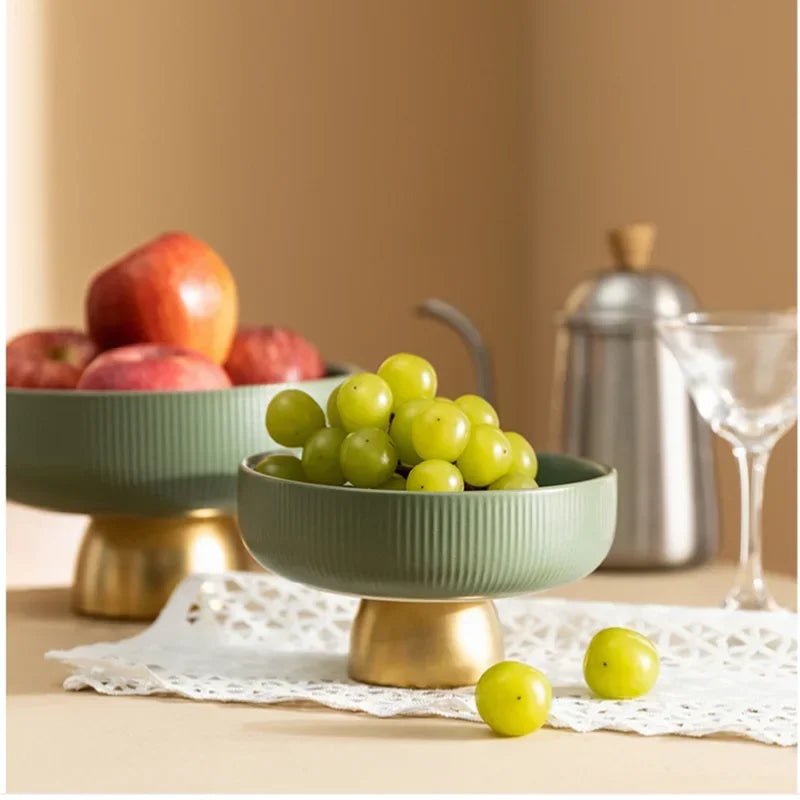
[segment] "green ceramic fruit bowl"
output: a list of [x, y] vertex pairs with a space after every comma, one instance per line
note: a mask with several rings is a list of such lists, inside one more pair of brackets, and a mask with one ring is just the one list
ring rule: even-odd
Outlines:
[[566, 455], [540, 454], [539, 490], [450, 493], [445, 494], [371, 490], [300, 483], [262, 475], [252, 468], [265, 453], [247, 458], [239, 468], [238, 517], [243, 539], [254, 558], [267, 568], [290, 579], [325, 590], [378, 599], [436, 601], [509, 596], [537, 591], [580, 579], [596, 569], [610, 550], [615, 530], [617, 475], [613, 469]]
[[263, 425], [264, 412], [272, 396], [289, 386], [299, 386], [324, 406], [329, 394], [349, 369], [332, 364], [326, 378], [293, 384], [252, 385], [212, 391], [178, 392], [119, 392], [7, 389], [7, 499], [40, 508], [64, 512], [167, 517], [198, 509], [210, 509], [233, 514], [236, 504], [236, 468], [244, 455], [266, 446], [274, 446]]
[[324, 406], [330, 393], [350, 368], [330, 364], [326, 378], [294, 384], [251, 385], [213, 391], [181, 392], [119, 392], [7, 389], [7, 499], [53, 511], [89, 514], [91, 518], [78, 553], [72, 595], [73, 608], [81, 613], [119, 619], [152, 619], [157, 615], [180, 580], [190, 573], [245, 569], [253, 565], [243, 547], [235, 519], [237, 466], [245, 454], [266, 446], [275, 446], [264, 428], [264, 414], [271, 397], [288, 386], [300, 386]]

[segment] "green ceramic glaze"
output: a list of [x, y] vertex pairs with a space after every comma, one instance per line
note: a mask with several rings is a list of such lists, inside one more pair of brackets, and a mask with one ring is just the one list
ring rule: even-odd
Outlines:
[[324, 407], [329, 394], [341, 380], [347, 368], [331, 366], [329, 377], [300, 383], [243, 386], [214, 391], [180, 392], [110, 392], [7, 389], [7, 496], [9, 500], [63, 512], [170, 516], [205, 507], [233, 513], [236, 503], [236, 473], [243, 456], [256, 450], [277, 447], [265, 430], [264, 417], [267, 404], [276, 393], [291, 385], [304, 389]]
[[501, 596], [532, 592], [579, 579], [596, 569], [610, 550], [616, 523], [616, 472], [610, 468], [563, 455], [540, 454], [539, 490], [495, 491], [439, 494], [371, 490], [313, 485], [264, 476], [251, 469], [264, 453], [246, 459], [239, 470], [238, 517], [244, 541], [256, 559], [265, 567], [292, 580], [326, 590], [370, 597], [426, 600]]

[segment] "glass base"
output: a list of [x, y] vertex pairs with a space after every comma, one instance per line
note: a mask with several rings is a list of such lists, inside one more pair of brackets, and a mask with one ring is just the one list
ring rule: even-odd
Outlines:
[[772, 597], [762, 583], [760, 586], [744, 587], [738, 587], [729, 592], [723, 605], [725, 609], [740, 610], [779, 611], [785, 611]]

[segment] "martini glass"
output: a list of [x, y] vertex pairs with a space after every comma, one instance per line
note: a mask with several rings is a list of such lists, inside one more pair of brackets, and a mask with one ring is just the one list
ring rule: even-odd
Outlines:
[[739, 466], [741, 493], [740, 559], [736, 585], [727, 596], [724, 606], [736, 609], [775, 610], [779, 608], [765, 586], [762, 570], [761, 514], [766, 467], [774, 445], [795, 422], [797, 417], [797, 312], [729, 312], [694, 313], [656, 321], [659, 336], [677, 359], [699, 414], [709, 423], [713, 431], [731, 444]]

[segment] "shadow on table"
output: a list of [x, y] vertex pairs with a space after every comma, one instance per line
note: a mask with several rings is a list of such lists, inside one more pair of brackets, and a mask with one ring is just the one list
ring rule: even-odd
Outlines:
[[75, 646], [103, 641], [114, 641], [130, 637], [144, 628], [145, 624], [93, 619], [77, 615], [70, 609], [70, 594], [68, 588], [15, 590], [7, 592], [7, 695], [63, 693], [62, 683], [70, 671], [65, 665], [44, 660], [45, 651], [56, 649], [69, 649]]
[[70, 590], [66, 588], [11, 590], [7, 592], [7, 616], [43, 620], [56, 620], [68, 618], [71, 613], [70, 606]]
[[[322, 714], [309, 714], [309, 719], [280, 720], [278, 714], [270, 714], [270, 718], [263, 722], [248, 722], [243, 725], [243, 731], [254, 734], [279, 734], [291, 736], [366, 739], [383, 739], [483, 741], [496, 738], [484, 724], [474, 722], [427, 717], [418, 719], [410, 717], [382, 719], [360, 714], [350, 713], [357, 720], [345, 726], [340, 721], [321, 718]], [[270, 709], [277, 711], [278, 707], [274, 706]], [[334, 712], [340, 715], [344, 712]]]

